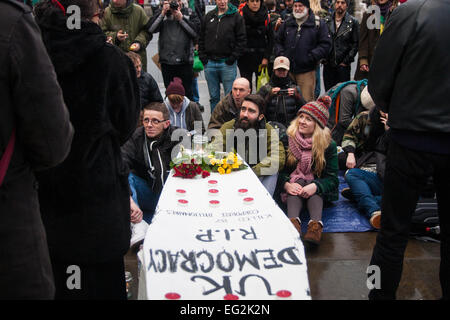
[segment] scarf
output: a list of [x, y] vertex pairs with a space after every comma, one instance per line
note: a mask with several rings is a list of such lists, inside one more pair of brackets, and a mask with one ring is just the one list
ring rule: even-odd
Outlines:
[[289, 86], [290, 82], [289, 75], [288, 76], [284, 78], [280, 78], [275, 75], [275, 73], [273, 73], [271, 79], [271, 83], [274, 85], [271, 87], [279, 87], [283, 89], [284, 88]]
[[296, 182], [299, 179], [309, 180], [313, 180], [314, 178], [311, 167], [312, 161], [312, 137], [308, 138], [304, 138], [298, 130], [294, 137], [289, 137], [289, 148], [294, 156], [298, 161], [296, 169], [291, 173], [290, 178], [290, 183]]
[[388, 13], [389, 10], [392, 5], [392, 0], [390, 0], [384, 4], [380, 5], [380, 3], [379, 5], [377, 0], [377, 4], [380, 8], [380, 11], [381, 15], [385, 18], [387, 13]]
[[267, 10], [265, 6], [261, 5], [260, 9], [256, 12], [251, 11], [248, 6], [249, 5], [245, 5], [242, 9], [243, 15], [245, 22], [246, 25], [252, 26], [256, 26], [265, 25], [265, 21], [267, 18], [268, 14]]

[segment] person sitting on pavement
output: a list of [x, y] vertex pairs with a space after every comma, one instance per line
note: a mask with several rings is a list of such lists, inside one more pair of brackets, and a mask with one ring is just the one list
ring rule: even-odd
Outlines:
[[171, 126], [171, 122], [169, 118], [169, 111], [164, 103], [154, 102], [144, 107], [143, 120], [143, 127], [137, 128], [132, 136], [122, 148], [122, 157], [130, 172], [128, 179], [132, 193], [130, 199], [132, 206], [132, 211], [142, 211], [144, 220], [150, 224], [152, 220], [156, 206], [164, 184], [170, 171], [171, 154], [178, 141], [172, 141], [171, 137], [175, 127]]
[[297, 116], [292, 122], [287, 131], [289, 138], [289, 146], [285, 168], [280, 176], [285, 192], [281, 197], [287, 204], [287, 214], [301, 236], [301, 222], [299, 216], [302, 209], [306, 204], [310, 217], [307, 230], [303, 238], [304, 243], [313, 246], [319, 245], [323, 231], [322, 213], [324, 202], [330, 202], [338, 199], [338, 172], [337, 149], [336, 143], [332, 140], [330, 131], [326, 126], [329, 115], [328, 110], [332, 99], [326, 95], [316, 101], [307, 103], [300, 109]]
[[373, 140], [369, 140], [372, 125], [376, 125], [378, 124], [373, 124], [369, 116], [369, 113], [374, 111], [375, 107], [371, 107], [370, 111], [363, 111], [356, 116], [350, 124], [344, 134], [342, 142], [342, 151], [338, 156], [339, 166], [340, 170], [345, 170], [360, 167], [363, 163], [367, 166], [371, 162], [373, 168], [375, 163], [372, 159], [368, 159], [372, 153], [373, 145]]
[[237, 78], [233, 83], [232, 87], [232, 91], [223, 98], [216, 106], [210, 117], [210, 121], [208, 125], [208, 129], [220, 129], [224, 123], [236, 118], [239, 114], [241, 105], [245, 97], [250, 94], [250, 85], [249, 81], [245, 78]]
[[283, 124], [286, 128], [296, 116], [298, 111], [306, 102], [301, 95], [300, 89], [288, 75], [290, 63], [288, 58], [282, 56], [275, 58], [274, 65], [274, 73], [270, 79], [269, 83], [262, 87], [258, 92], [266, 101], [266, 111], [265, 116], [267, 121], [274, 121]]
[[366, 139], [366, 153], [359, 159], [357, 164], [348, 163], [353, 167], [346, 172], [345, 179], [349, 187], [343, 189], [341, 193], [344, 197], [357, 203], [358, 210], [368, 217], [371, 225], [376, 229], [380, 229], [381, 213], [381, 197], [383, 189], [383, 185], [385, 162], [388, 141], [387, 132], [389, 128], [386, 124], [388, 119], [388, 114], [383, 112], [375, 107], [370, 113], [366, 111], [359, 114], [352, 123], [349, 128], [349, 134], [354, 127], [360, 132], [365, 132], [369, 131], [368, 135], [355, 134], [354, 138]]
[[153, 102], [164, 102], [161, 94], [157, 83], [153, 77], [148, 73], [142, 70], [142, 65], [141, 60], [139, 55], [131, 51], [126, 54], [132, 61], [136, 69], [136, 76], [137, 74], [140, 96], [140, 100], [141, 108]]
[[[277, 183], [278, 173], [284, 166], [285, 158], [285, 150], [282, 143], [279, 139], [277, 132], [271, 125], [267, 123], [264, 116], [265, 108], [265, 104], [264, 99], [259, 95], [255, 94], [251, 94], [245, 97], [240, 108], [240, 112], [238, 118], [225, 122], [220, 129], [223, 139], [216, 139], [213, 143], [213, 148], [218, 151], [231, 151], [233, 148], [243, 158], [260, 180], [270, 194], [273, 195]], [[264, 148], [264, 145], [266, 150], [259, 150], [260, 147]]]
[[330, 89], [326, 94], [332, 97], [334, 92], [336, 95], [335, 101], [330, 110], [330, 117], [327, 126], [331, 130], [333, 139], [339, 147], [342, 143], [342, 139], [345, 131], [357, 114], [365, 110], [370, 110], [374, 107], [374, 103], [368, 91], [368, 86], [366, 86], [366, 80], [362, 80], [357, 82], [353, 81], [339, 83]]
[[199, 133], [203, 133], [204, 127], [202, 115], [198, 105], [194, 102], [189, 100], [189, 98], [185, 96], [185, 90], [181, 78], [175, 77], [170, 83], [167, 88], [164, 102], [168, 109], [170, 117], [171, 124], [179, 128], [189, 131], [195, 130]]

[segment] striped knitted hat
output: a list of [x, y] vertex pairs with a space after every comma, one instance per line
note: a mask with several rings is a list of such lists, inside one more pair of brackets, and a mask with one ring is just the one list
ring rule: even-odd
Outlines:
[[330, 97], [325, 95], [321, 97], [316, 101], [312, 101], [304, 105], [300, 109], [297, 114], [305, 113], [312, 117], [319, 124], [322, 129], [326, 127], [329, 117], [329, 112], [328, 110], [330, 106], [332, 101]]

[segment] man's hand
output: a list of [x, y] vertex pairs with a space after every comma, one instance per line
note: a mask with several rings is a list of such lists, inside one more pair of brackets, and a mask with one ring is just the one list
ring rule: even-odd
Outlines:
[[141, 47], [139, 43], [136, 42], [132, 44], [129, 49], [130, 51], [137, 52], [139, 51]]
[[285, 189], [288, 194], [293, 195], [300, 195], [300, 194], [302, 191], [302, 186], [297, 183], [292, 183], [286, 182], [284, 186]]
[[180, 10], [180, 8], [179, 6], [177, 10], [173, 10], [172, 15], [173, 15], [175, 20], [180, 21], [183, 19], [183, 16]]
[[127, 37], [128, 39], [128, 33], [127, 35], [126, 31], [120, 30], [117, 33], [117, 39], [121, 42], [125, 40]]
[[268, 59], [264, 58], [263, 57], [261, 64], [262, 68], [267, 67], [269, 62]]
[[278, 18], [274, 27], [274, 30], [277, 31], [279, 27], [280, 27], [283, 22], [284, 21], [280, 18]]
[[346, 163], [347, 168], [350, 169], [354, 168], [356, 165], [356, 161], [354, 153], [348, 153]]
[[388, 113], [383, 113], [385, 112], [380, 111], [380, 120], [384, 125], [385, 131], [389, 130], [389, 126], [387, 125], [388, 117]]
[[300, 195], [301, 197], [306, 199], [309, 198], [314, 195], [317, 191], [317, 185], [314, 183], [312, 183], [302, 188], [302, 190], [300, 193]]
[[365, 72], [369, 72], [369, 66], [365, 64], [364, 64], [360, 66], [360, 71]]
[[170, 6], [168, 1], [164, 1], [162, 9], [162, 13], [161, 13], [164, 17], [170, 9]]
[[348, 67], [348, 65], [344, 63], [342, 63], [338, 66], [344, 67]]
[[142, 221], [143, 213], [134, 201], [130, 195], [130, 219], [131, 223], [138, 223]]
[[272, 88], [272, 94], [274, 95], [278, 94], [279, 90], [280, 92], [280, 87], [276, 87]]
[[289, 96], [293, 96], [295, 93], [295, 89], [293, 88], [288, 88], [288, 94]]

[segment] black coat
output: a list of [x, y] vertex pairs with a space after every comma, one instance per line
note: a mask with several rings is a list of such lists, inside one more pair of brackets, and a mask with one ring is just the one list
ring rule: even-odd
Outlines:
[[153, 77], [148, 73], [142, 70], [141, 77], [137, 81], [139, 86], [140, 96], [140, 104], [142, 109], [149, 104], [153, 102], [164, 102], [157, 83]]
[[149, 24], [150, 25], [149, 30], [150, 33], [159, 33], [158, 48], [160, 63], [170, 65], [193, 64], [194, 54], [194, 42], [198, 40], [201, 24], [200, 20], [195, 12], [189, 8], [183, 8], [181, 10], [183, 17], [181, 21], [177, 21], [171, 17], [161, 15], [161, 11], [152, 18]]
[[6, 1], [0, 0], [0, 96], [2, 100], [0, 110], [0, 159], [15, 127], [16, 139], [13, 154], [0, 191], [0, 299], [52, 299], [54, 295], [54, 287], [46, 237], [40, 213], [37, 191], [37, 185], [34, 171], [49, 168], [63, 161], [69, 152], [74, 130], [69, 121], [69, 114], [63, 100], [62, 93], [57, 81], [55, 72], [41, 39], [40, 32], [28, 7], [16, 1]]
[[335, 20], [335, 14], [328, 16], [325, 20], [332, 38], [332, 46], [330, 54], [327, 59], [327, 63], [334, 67], [338, 66], [342, 63], [349, 65], [354, 61], [354, 58], [358, 51], [359, 39], [359, 23], [355, 18], [348, 13], [346, 13], [341, 23], [340, 27], [336, 31]]
[[[265, 117], [267, 121], [273, 121], [281, 123], [287, 128], [292, 120], [296, 117], [298, 111], [306, 102], [300, 93], [300, 90], [292, 79], [288, 76], [288, 81], [282, 85], [275, 84], [274, 79], [275, 75], [273, 75], [269, 83], [262, 87], [257, 93], [265, 98], [266, 106]], [[286, 92], [282, 92], [275, 95], [272, 92], [272, 88], [278, 87], [282, 90], [286, 90], [293, 87], [296, 90], [294, 96], [288, 96]]]
[[204, 65], [210, 59], [216, 60], [221, 59], [227, 59], [227, 63], [231, 65], [243, 54], [247, 43], [246, 32], [243, 18], [236, 9], [229, 3], [229, 9], [225, 15], [219, 19], [217, 8], [207, 13], [204, 18], [201, 30], [201, 35], [199, 41], [199, 56]]
[[435, 1], [423, 0], [416, 0], [401, 5], [393, 11], [378, 42], [369, 75], [369, 91], [376, 105], [389, 114], [388, 124], [391, 129], [417, 132], [421, 134], [426, 132], [450, 134], [450, 111], [448, 97], [450, 90], [450, 42], [448, 38], [450, 31], [449, 13], [450, 9], [450, 0]]
[[307, 20], [302, 25], [299, 37], [297, 34], [298, 25], [295, 19], [292, 17], [288, 19], [282, 24], [277, 33], [275, 39], [275, 52], [277, 56], [286, 56], [290, 61], [290, 72], [296, 74], [309, 72], [315, 70], [320, 61], [328, 57], [331, 47], [331, 38], [329, 34], [328, 28], [322, 20], [317, 27], [314, 14], [311, 12]]
[[[147, 139], [148, 149], [153, 167], [155, 168], [153, 172], [155, 177], [154, 182], [149, 185], [153, 192], [160, 193], [167, 178], [170, 171], [170, 165], [172, 150], [178, 143], [178, 141], [171, 141], [172, 133], [178, 128], [170, 126], [169, 128], [165, 130], [159, 139]], [[125, 164], [132, 173], [149, 182], [150, 178], [149, 173], [150, 166], [144, 154], [145, 132], [144, 126], [137, 128], [132, 136], [122, 148], [122, 156]]]
[[106, 37], [99, 26], [91, 22], [81, 22], [81, 29], [67, 30], [65, 19], [58, 10], [48, 11], [36, 18], [42, 30], [43, 39], [54, 65], [75, 130], [71, 152], [65, 161], [57, 167], [42, 173], [39, 177], [40, 188], [39, 197], [48, 239], [51, 257], [63, 261], [94, 264], [122, 258], [129, 248], [130, 240], [130, 195], [128, 183], [128, 172], [123, 164], [120, 148], [134, 132], [137, 122], [140, 108], [139, 91], [135, 69], [130, 59], [118, 47], [106, 43]]

